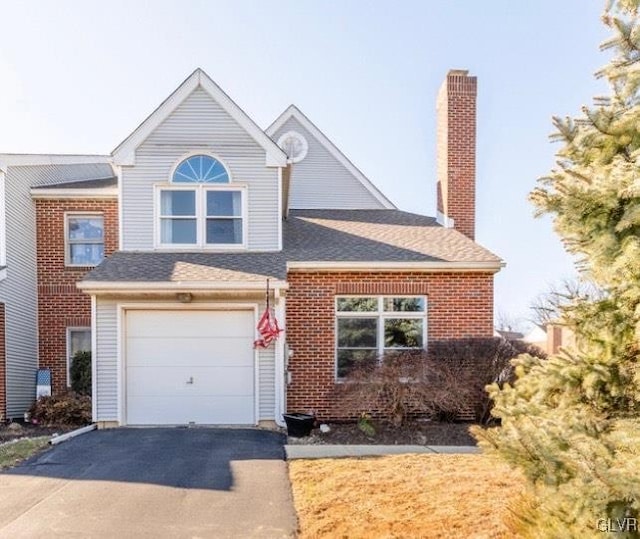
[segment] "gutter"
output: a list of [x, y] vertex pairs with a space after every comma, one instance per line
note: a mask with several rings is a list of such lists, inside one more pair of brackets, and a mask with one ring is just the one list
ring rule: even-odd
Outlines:
[[[146, 292], [171, 293], [179, 291], [265, 291], [265, 281], [246, 282], [240, 281], [217, 282], [213, 281], [199, 281], [157, 282], [137, 282], [125, 281], [121, 282], [103, 281], [81, 281], [76, 283], [76, 287], [84, 292], [93, 294], [103, 292], [133, 292], [142, 291]], [[270, 289], [276, 289], [287, 290], [290, 286], [284, 281], [270, 279]]]
[[33, 199], [39, 200], [62, 199], [117, 199], [118, 195], [118, 188], [110, 188], [96, 189], [88, 188], [84, 189], [72, 188], [47, 188], [43, 189], [35, 188], [31, 188], [30, 193]]
[[425, 272], [487, 272], [496, 273], [506, 266], [505, 262], [501, 260], [482, 262], [414, 261], [383, 262], [373, 261], [356, 262], [312, 261], [297, 262], [293, 261], [287, 262], [287, 272], [305, 271], [338, 272], [360, 271], [375, 272], [412, 271]]

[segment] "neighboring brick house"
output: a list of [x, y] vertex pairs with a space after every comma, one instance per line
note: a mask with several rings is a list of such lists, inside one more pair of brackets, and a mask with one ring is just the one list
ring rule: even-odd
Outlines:
[[[475, 213], [475, 79], [460, 71], [449, 72], [438, 100], [438, 217], [434, 218], [399, 211], [297, 108], [291, 106], [264, 132], [201, 70], [197, 70], [106, 159], [110, 174], [78, 176], [50, 187], [30, 185], [37, 215], [37, 265], [40, 365], [53, 368], [55, 391], [66, 388], [68, 356], [90, 339], [93, 356], [93, 417], [100, 426], [135, 424], [255, 424], [263, 420], [281, 423], [284, 410], [315, 410], [324, 418], [339, 417], [330, 397], [336, 382], [360, 361], [375, 361], [388, 348], [424, 348], [434, 339], [493, 335], [493, 276], [504, 263], [473, 241]], [[258, 317], [264, 310], [266, 281], [270, 280], [270, 304], [286, 332], [268, 348], [253, 349]], [[105, 260], [86, 274], [87, 267], [98, 263], [102, 253], [92, 240], [101, 225]], [[79, 243], [79, 257], [89, 257], [76, 268], [68, 265], [74, 243]], [[77, 239], [69, 236], [69, 218], [81, 232]], [[81, 295], [72, 289], [77, 280]]]
[[53, 392], [65, 391], [70, 384], [69, 371], [72, 358], [77, 351], [91, 351], [91, 300], [75, 286], [86, 273], [115, 251], [118, 245], [117, 177], [110, 177], [79, 182], [55, 184], [32, 189], [31, 193], [36, 205], [38, 308], [38, 349], [39, 367], [51, 369]]
[[[35, 399], [35, 377], [38, 366], [38, 281], [36, 229], [36, 202], [30, 192], [52, 185], [70, 183], [78, 186], [87, 179], [97, 179], [113, 176], [113, 170], [110, 164], [110, 156], [17, 154], [0, 154], [0, 418], [22, 418]], [[90, 317], [90, 312], [84, 307], [79, 312], [84, 324]], [[54, 383], [66, 384], [66, 378], [59, 378], [54, 371]], [[69, 286], [69, 292], [74, 281], [67, 280], [58, 284]], [[48, 320], [47, 324], [56, 324], [56, 320]], [[57, 361], [66, 362], [64, 355]], [[64, 241], [62, 235], [55, 241]], [[86, 306], [87, 300], [79, 300]]]

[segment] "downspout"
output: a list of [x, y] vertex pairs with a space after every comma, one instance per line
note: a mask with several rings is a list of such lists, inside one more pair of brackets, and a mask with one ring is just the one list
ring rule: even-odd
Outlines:
[[286, 167], [282, 169], [282, 218], [286, 220], [289, 215], [289, 200], [291, 180], [292, 169], [292, 165], [290, 162]]
[[[285, 427], [283, 415], [286, 409], [286, 389], [285, 378], [286, 374], [284, 357], [286, 334], [286, 323], [285, 330], [275, 342], [275, 419], [276, 424], [281, 427]], [[280, 294], [280, 289], [274, 289], [274, 298], [276, 304], [274, 308], [276, 319], [282, 324], [285, 319], [285, 297]]]

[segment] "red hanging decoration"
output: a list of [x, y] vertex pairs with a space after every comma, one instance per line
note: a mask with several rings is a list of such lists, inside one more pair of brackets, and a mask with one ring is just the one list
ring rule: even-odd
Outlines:
[[267, 280], [266, 303], [266, 308], [257, 325], [257, 330], [261, 338], [255, 341], [254, 342], [254, 348], [267, 348], [272, 342], [278, 338], [279, 334], [283, 331], [279, 326], [277, 320], [273, 311], [270, 307], [269, 286], [269, 280]]

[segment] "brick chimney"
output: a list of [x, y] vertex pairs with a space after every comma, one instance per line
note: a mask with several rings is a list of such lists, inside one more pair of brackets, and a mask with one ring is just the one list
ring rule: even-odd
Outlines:
[[472, 239], [475, 239], [475, 226], [476, 112], [477, 78], [469, 76], [467, 70], [450, 70], [438, 93], [436, 108], [437, 112], [437, 199], [438, 221], [445, 226], [453, 227]]

